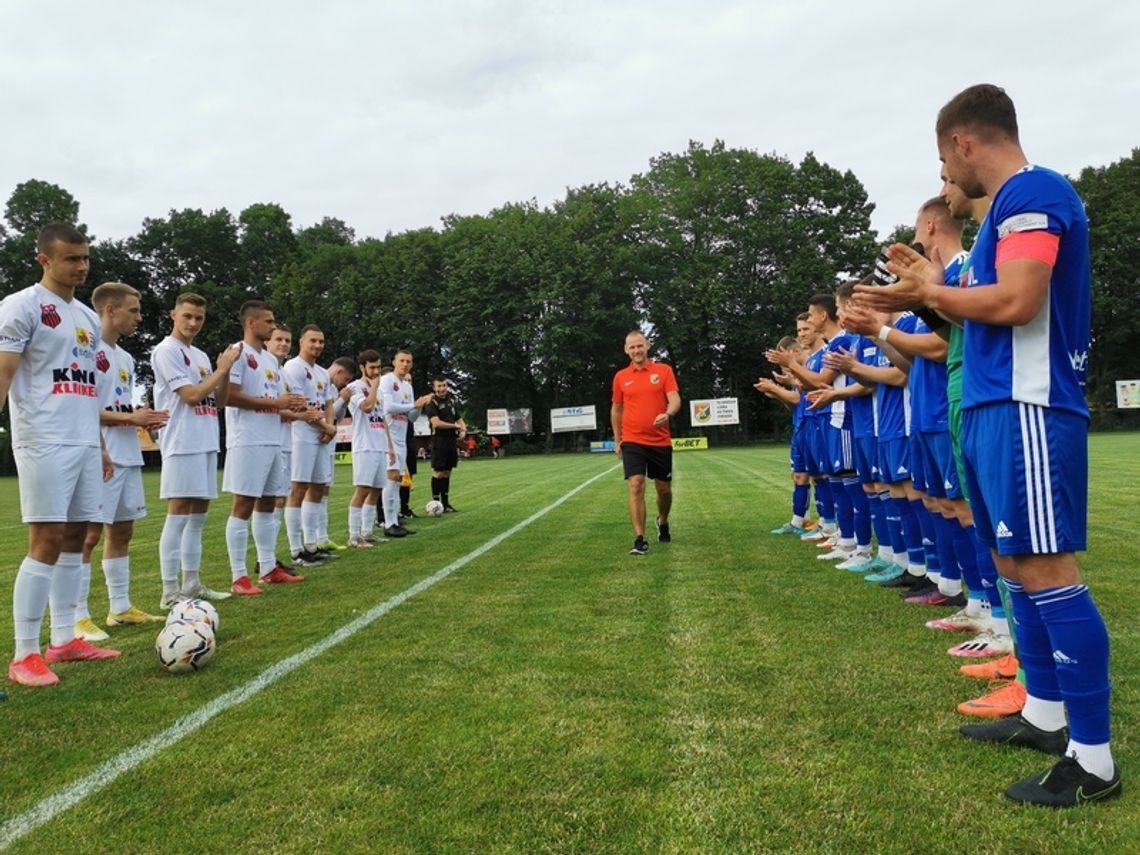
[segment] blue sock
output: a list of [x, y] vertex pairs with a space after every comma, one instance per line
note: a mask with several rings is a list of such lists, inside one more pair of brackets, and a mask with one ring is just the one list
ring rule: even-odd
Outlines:
[[939, 514], [933, 516], [937, 535], [937, 549], [939, 556], [942, 578], [955, 581], [962, 579], [962, 573], [958, 563], [955, 545], [955, 534], [960, 527], [956, 519], [948, 519]]
[[870, 514], [870, 503], [857, 478], [844, 479], [844, 486], [850, 498], [854, 511], [854, 524], [856, 544], [860, 547], [869, 547], [871, 542], [872, 521]]
[[925, 552], [922, 541], [922, 533], [913, 509], [908, 501], [904, 498], [892, 498], [892, 502], [899, 517], [901, 529], [909, 564], [913, 566], [925, 564]]
[[975, 552], [978, 569], [984, 591], [991, 607], [991, 616], [998, 619], [1007, 617], [997, 585], [998, 574], [990, 548], [977, 537], [976, 530], [974, 530], [974, 538]]
[[[1088, 745], [1101, 745], [1110, 740], [1110, 719], [1109, 702], [1111, 690], [1108, 673], [1109, 641], [1105, 625], [1086, 586], [1081, 584], [1035, 591], [1027, 595], [1035, 604], [1051, 644], [1050, 658], [1055, 667], [1055, 676], [1069, 718], [1070, 736], [1073, 741]], [[1025, 648], [1024, 641], [1020, 647], [1024, 668]]]
[[891, 547], [896, 557], [895, 562], [899, 563], [907, 553], [906, 543], [903, 536], [898, 507], [895, 501], [887, 491], [879, 494], [885, 508], [887, 525], [889, 530]]
[[955, 551], [962, 573], [962, 577], [968, 589], [970, 598], [987, 601], [989, 600], [983, 585], [977, 562], [976, 543], [973, 526], [963, 526], [959, 523], [955, 523], [954, 537]]
[[1036, 698], [1053, 701], [1062, 700], [1050, 636], [1037, 605], [1021, 584], [1005, 579], [1004, 583], [1008, 591], [1014, 615], [1014, 627], [1017, 635], [1020, 655], [1019, 662], [1025, 674], [1027, 691]]
[[869, 510], [876, 539], [880, 545], [891, 546], [890, 532], [886, 518], [887, 514], [884, 504], [877, 493], [864, 493], [868, 499]]
[[835, 477], [832, 483], [832, 493], [839, 530], [840, 537], [845, 540], [854, 540], [854, 510], [851, 499], [840, 477]]
[[928, 572], [941, 574], [941, 566], [937, 549], [937, 534], [933, 517], [921, 500], [910, 500], [909, 504], [913, 510], [921, 532], [924, 556], [924, 562]]
[[795, 484], [793, 491], [792, 511], [794, 516], [800, 517], [804, 517], [808, 511], [810, 488], [808, 484]]
[[835, 515], [834, 505], [831, 486], [829, 481], [826, 479], [814, 482], [817, 511], [821, 521], [829, 521], [834, 520]]
[[[1061, 588], [1046, 588], [1028, 595], [1037, 607], [1052, 646], [1051, 657], [1069, 721], [1069, 736], [1075, 741], [1094, 747], [1109, 741], [1109, 721], [1108, 700], [1112, 690], [1108, 682], [1108, 632], [1088, 588], [1083, 585], [1069, 585]], [[1025, 659], [1025, 642], [1020, 644], [1021, 656]]]

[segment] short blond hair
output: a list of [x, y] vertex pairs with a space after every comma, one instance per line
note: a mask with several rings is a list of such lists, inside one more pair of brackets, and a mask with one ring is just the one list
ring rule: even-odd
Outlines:
[[103, 283], [95, 288], [92, 293], [92, 305], [97, 312], [101, 313], [106, 306], [113, 305], [117, 307], [122, 305], [128, 297], [141, 298], [141, 293], [136, 289], [122, 282], [113, 281]]

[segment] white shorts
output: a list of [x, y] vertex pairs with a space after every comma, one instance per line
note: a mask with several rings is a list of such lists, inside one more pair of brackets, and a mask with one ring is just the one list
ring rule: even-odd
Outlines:
[[274, 477], [279, 484], [281, 492], [274, 494], [280, 497], [288, 497], [290, 493], [290, 475], [292, 463], [292, 454], [291, 449], [282, 448], [277, 464], [278, 470]]
[[146, 500], [143, 486], [142, 466], [116, 466], [111, 480], [102, 483], [102, 504], [97, 522], [107, 524], [141, 519], [147, 515]]
[[402, 474], [406, 468], [407, 454], [407, 445], [394, 441], [391, 444], [391, 449], [395, 452], [396, 458], [395, 462], [387, 465], [388, 471], [396, 471]]
[[335, 455], [336, 457], [336, 442], [335, 439], [327, 444], [329, 459], [329, 465], [327, 485], [332, 486], [335, 480], [336, 464]]
[[228, 450], [224, 466], [222, 489], [231, 494], [254, 498], [288, 496], [288, 485], [279, 444], [259, 446], [238, 446]]
[[160, 479], [160, 498], [164, 500], [173, 499], [191, 499], [214, 500], [218, 497], [217, 476], [217, 452], [202, 452], [189, 454], [173, 454], [163, 458]]
[[331, 459], [327, 451], [327, 445], [306, 443], [294, 443], [292, 451], [292, 464], [290, 474], [290, 480], [294, 482], [312, 484], [326, 484], [330, 481]]
[[56, 444], [15, 448], [13, 452], [17, 467], [22, 517], [24, 523], [81, 522], [99, 521], [102, 496], [102, 457], [99, 447], [60, 445]]
[[387, 452], [364, 451], [352, 453], [353, 485], [379, 489], [383, 487], [386, 479]]

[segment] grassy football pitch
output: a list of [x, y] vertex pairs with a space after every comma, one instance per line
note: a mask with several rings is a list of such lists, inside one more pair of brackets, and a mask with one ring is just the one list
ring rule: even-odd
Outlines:
[[[1115, 755], [1126, 776], [1122, 801], [1066, 812], [1016, 808], [1002, 798], [1003, 787], [1050, 764], [1044, 755], [965, 743], [955, 705], [987, 688], [962, 676], [946, 649], [964, 637], [925, 629], [923, 622], [948, 610], [902, 605], [898, 596], [815, 559], [815, 547], [766, 534], [790, 513], [785, 448], [767, 447], [676, 454], [675, 542], [633, 558], [622, 480], [613, 456], [553, 456], [465, 462], [454, 475], [453, 500], [462, 513], [414, 522], [419, 536], [378, 546], [309, 572], [309, 582], [222, 603], [218, 654], [203, 672], [175, 678], [160, 671], [152, 652], [156, 626], [111, 630], [121, 660], [58, 665], [61, 685], [36, 691], [13, 685], [0, 709], [0, 842], [19, 852], [762, 852], [1140, 852], [1139, 680], [1140, 542], [1135, 486], [1140, 480], [1140, 434], [1095, 436], [1091, 444], [1090, 550], [1081, 562], [1113, 637]], [[154, 612], [158, 602], [157, 542], [164, 515], [150, 474], [151, 516], [138, 525], [133, 554], [134, 604]], [[0, 480], [0, 590], [6, 598], [25, 545], [14, 479]], [[209, 515], [203, 577], [214, 588], [229, 582], [223, 531], [228, 504], [223, 496]], [[334, 537], [344, 541], [349, 472], [341, 466], [331, 506]], [[97, 563], [90, 601], [98, 623], [106, 614], [105, 588]], [[12, 638], [10, 608], [0, 608], [0, 640]], [[427, 501], [428, 472], [413, 495], [417, 509]]]

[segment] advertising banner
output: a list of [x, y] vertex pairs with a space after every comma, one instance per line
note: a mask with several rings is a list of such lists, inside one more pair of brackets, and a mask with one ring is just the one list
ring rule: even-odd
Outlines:
[[690, 401], [690, 418], [692, 427], [707, 427], [721, 425], [739, 424], [738, 398], [723, 398], [718, 399], [694, 400]]
[[572, 432], [582, 430], [596, 430], [597, 426], [596, 419], [596, 408], [594, 405], [553, 409], [550, 412], [551, 433]]

